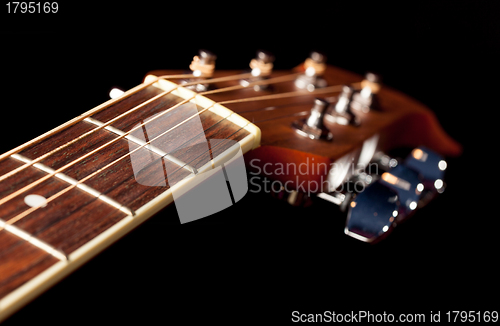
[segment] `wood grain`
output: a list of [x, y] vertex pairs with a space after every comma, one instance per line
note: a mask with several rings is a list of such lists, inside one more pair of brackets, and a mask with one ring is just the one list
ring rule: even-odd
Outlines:
[[5, 231], [0, 231], [0, 284], [0, 297], [3, 297], [18, 287], [31, 279], [47, 268], [55, 264], [58, 260], [49, 254], [42, 250], [37, 248], [23, 240]]
[[[79, 180], [102, 168], [125, 155], [126, 157], [87, 180], [85, 184], [134, 210], [144, 205], [190, 174], [187, 170], [160, 156], [126, 139], [121, 139], [63, 171], [67, 176]], [[125, 213], [78, 188], [74, 188], [15, 223], [14, 225], [67, 254], [71, 253], [125, 217]], [[223, 145], [205, 152], [191, 150], [199, 143], [211, 138], [227, 138], [238, 141], [249, 135], [247, 131], [209, 111], [205, 111], [192, 123], [183, 124], [181, 132], [171, 132], [155, 140], [152, 144], [190, 164], [200, 167], [224, 150]], [[0, 234], [1, 271], [10, 271], [0, 273], [0, 298], [46, 269], [57, 261], [54, 257], [3, 230]], [[113, 132], [101, 129], [44, 159], [39, 162], [53, 169], [59, 169], [99, 147], [117, 138]], [[66, 182], [52, 177], [2, 205], [0, 209], [0, 218], [6, 221], [29, 208], [24, 202], [24, 196], [34, 193], [48, 198], [70, 185]], [[92, 123], [81, 121], [24, 150], [19, 154], [32, 159], [58, 147], [95, 127]], [[173, 95], [167, 95], [145, 106], [136, 114], [124, 117], [111, 125], [125, 132], [159, 114], [183, 99]], [[161, 93], [156, 87], [151, 86], [96, 114], [92, 118], [106, 122], [140, 103]], [[194, 104], [189, 107], [184, 106], [169, 112], [161, 119], [157, 119], [148, 125], [147, 136], [151, 139], [190, 117], [193, 113]], [[46, 175], [36, 167], [31, 166], [0, 183], [0, 196], [6, 196]], [[24, 164], [12, 158], [8, 158], [0, 162], [0, 173], [9, 172]], [[135, 175], [129, 152], [137, 149], [134, 163], [144, 167]], [[142, 127], [132, 134], [140, 136], [143, 132]], [[178, 217], [172, 214], [172, 222], [178, 224]], [[200, 112], [202, 108], [194, 106], [194, 113]], [[165, 167], [170, 172], [168, 176], [164, 173]]]

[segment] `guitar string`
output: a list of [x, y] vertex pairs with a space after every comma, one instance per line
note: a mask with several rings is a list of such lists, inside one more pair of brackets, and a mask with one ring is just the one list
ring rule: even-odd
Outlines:
[[[200, 114], [212, 107], [215, 103], [194, 115], [177, 125], [168, 130], [162, 134], [149, 141], [145, 144], [116, 160], [112, 162], [106, 166], [96, 171], [95, 172], [79, 181], [75, 184], [69, 187], [58, 193], [57, 197], [54, 196], [50, 197], [54, 199], [75, 187], [79, 184], [82, 183], [98, 173], [99, 172], [111, 166], [132, 153], [167, 133], [171, 130], [177, 127], [183, 123]], [[19, 220], [33, 211], [37, 209], [37, 206], [22, 213], [6, 222], [8, 224], [12, 224]], [[297, 113], [291, 114], [292, 116], [299, 115], [303, 115], [309, 111], [304, 111]], [[282, 116], [274, 118], [261, 120], [257, 122], [272, 120], [282, 118], [284, 117]], [[258, 100], [268, 99], [270, 97], [264, 96], [266, 97], [258, 97]], [[296, 94], [296, 96], [305, 95], [308, 93], [300, 92], [302, 94]], [[321, 93], [325, 93], [324, 89]], [[288, 97], [292, 94], [287, 94]], [[337, 91], [333, 90], [329, 92]]]
[[[33, 182], [1, 199], [0, 200], [0, 206], [22, 193], [30, 189], [60, 172], [93, 154], [125, 137], [136, 129], [143, 127], [143, 123], [139, 125], [109, 142], [106, 143], [101, 146], [58, 169]], [[154, 117], [145, 123], [144, 125], [151, 122], [176, 108], [186, 103], [198, 95], [204, 95], [208, 93], [212, 94], [213, 93], [227, 91], [247, 87], [247, 86], [239, 85], [196, 94], [191, 97], [180, 102]], [[273, 83], [286, 81], [292, 79], [296, 74], [289, 75], [273, 78], [266, 80], [255, 82], [260, 84], [265, 83]], [[209, 109], [206, 108], [175, 126], [176, 128], [194, 117]], [[213, 103], [210, 107], [218, 103]]]
[[[63, 189], [45, 200], [45, 204], [46, 204], [59, 197], [65, 193], [76, 187], [80, 184], [88, 180], [96, 175], [102, 171], [108, 168], [117, 163], [131, 154], [137, 151], [151, 142], [162, 136], [163, 135], [159, 135], [141, 146], [131, 151], [126, 155], [124, 155], [112, 162], [107, 164], [106, 166], [102, 167], [83, 178], [72, 185]], [[18, 221], [27, 215], [33, 212], [40, 207], [35, 206], [21, 213], [5, 222], [5, 224], [12, 224]], [[226, 118], [222, 119], [213, 125], [206, 129], [207, 132], [210, 129], [226, 119]], [[187, 141], [183, 144], [179, 145], [181, 146], [197, 137], [198, 135]], [[108, 190], [107, 193], [112, 190]], [[0, 226], [0, 232], [2, 229]], [[242, 128], [238, 129], [241, 130]]]
[[[269, 84], [287, 81], [294, 78], [296, 74], [291, 74], [283, 76], [255, 82], [245, 86], [239, 85], [208, 91], [196, 94], [190, 98], [182, 101], [171, 107], [145, 123], [151, 122], [178, 107], [181, 105], [186, 103], [198, 95], [204, 95], [227, 91], [235, 90], [259, 84]], [[120, 136], [119, 138], [109, 142], [78, 159], [61, 168], [64, 169], [72, 165], [120, 139], [126, 136], [136, 129], [143, 127], [140, 125], [135, 128], [130, 130], [125, 134]], [[215, 82], [226, 81], [232, 79], [237, 79], [249, 74], [242, 74], [240, 75], [233, 75], [210, 80], [209, 82]], [[8, 197], [12, 198], [28, 189], [29, 185], [5, 197], [0, 200], [0, 205], [9, 200]], [[62, 171], [59, 170], [52, 172], [50, 176], [46, 176], [42, 178], [43, 180], [37, 180], [35, 185], [46, 180], [51, 176]], [[7, 178], [21, 171], [23, 166], [7, 173]], [[182, 85], [178, 85], [173, 89], [162, 93], [155, 97], [157, 99], [162, 95], [168, 94]], [[65, 147], [62, 145], [49, 153], [45, 157], [50, 155]], [[26, 168], [38, 162], [36, 159], [34, 162], [26, 163], [23, 167]], [[195, 84], [200, 83], [198, 82], [187, 83], [183, 86]], [[137, 109], [137, 106], [131, 110]], [[140, 103], [139, 107], [143, 107]], [[149, 100], [147, 102], [154, 99], [153, 98]], [[100, 127], [105, 127], [106, 125]], [[203, 80], [204, 84], [205, 80]]]
[[[53, 172], [43, 177], [19, 190], [0, 200], [0, 205], [1, 205], [27, 190], [28, 190], [67, 168], [87, 157], [95, 152], [100, 150], [104, 147], [124, 137], [134, 130], [143, 126], [139, 124], [137, 127], [117, 138], [107, 143], [93, 151], [73, 161]], [[253, 97], [256, 100], [262, 100], [294, 96], [309, 95], [314, 95], [320, 93], [337, 92], [342, 86], [337, 85], [311, 91], [302, 91], [283, 93], [285, 96], [279, 96], [282, 94], [277, 94], [266, 96]], [[204, 112], [216, 104], [223, 103], [234, 103], [237, 101], [251, 101], [252, 97], [251, 98], [229, 101], [223, 101], [218, 103], [214, 102], [214, 103], [171, 128], [153, 139], [140, 146], [134, 150], [114, 161], [109, 164], [105, 168], [109, 167], [125, 157], [126, 157], [135, 151], [147, 145], [153, 141]], [[15, 217], [5, 222], [8, 224], [14, 223], [28, 214], [26, 214], [19, 218]], [[207, 93], [215, 93], [224, 91], [226, 88], [200, 93], [201, 96]], [[268, 79], [260, 82], [271, 82], [272, 79]], [[227, 87], [231, 90], [241, 85], [231, 87]], [[187, 100], [183, 101], [184, 103], [198, 95], [197, 93], [196, 95]], [[152, 122], [152, 119], [146, 123]], [[158, 114], [155, 118], [159, 118]], [[286, 77], [291, 75], [281, 76]]]
[[[92, 115], [97, 113], [119, 101], [140, 91], [161, 79], [170, 79], [193, 78], [193, 74], [184, 74], [182, 75], [164, 75], [156, 77], [156, 79], [149, 82], [141, 84], [127, 91], [120, 97], [105, 102], [83, 114], [39, 136], [6, 152], [0, 155], [0, 161], [23, 150], [29, 146], [44, 140], [48, 137], [77, 123]], [[252, 77], [251, 72], [238, 75], [231, 75], [229, 76], [211, 79], [199, 79], [198, 81], [184, 84], [182, 86], [194, 85], [203, 81], [203, 83], [210, 83], [226, 81], [231, 79], [235, 76], [239, 76], [239, 78], [243, 78]]]
[[[297, 92], [290, 92], [260, 96], [252, 98], [243, 98], [239, 99], [229, 100], [219, 102], [217, 103], [221, 105], [237, 103], [262, 100], [277, 99], [297, 96]], [[338, 92], [342, 90], [343, 85], [336, 85], [334, 86], [330, 86], [322, 88], [316, 89], [313, 91], [302, 91], [303, 95], [312, 94], [316, 95], [318, 94]], [[357, 89], [361, 83], [353, 83], [350, 85]]]
[[[220, 146], [222, 146], [222, 142], [220, 143], [216, 143], [215, 146], [211, 146], [209, 150], [202, 153], [196, 157], [185, 163], [170, 174], [173, 175], [179, 171], [183, 170], [186, 166], [190, 166], [192, 162], [196, 161], [199, 158], [209, 152], [210, 152], [210, 159], [213, 160], [212, 153], [213, 155], [214, 150]], [[309, 111], [303, 111], [290, 114], [280, 116], [267, 119], [263, 119], [251, 122], [252, 124], [254, 124], [262, 122], [266, 122], [272, 120], [276, 120], [293, 116], [300, 116], [309, 113]], [[225, 138], [223, 140], [230, 140], [230, 138], [239, 132], [247, 126], [250, 122], [247, 124], [239, 128], [234, 132]], [[227, 117], [206, 129], [208, 130], [227, 119]], [[205, 134], [205, 130], [203, 133]], [[207, 163], [209, 162], [205, 162], [205, 164]], [[191, 138], [194, 139], [195, 137]], [[186, 142], [187, 143], [190, 141]]]
[[[4, 153], [0, 155], [0, 161], [14, 154], [18, 153], [29, 146], [41, 141], [54, 134], [59, 131], [63, 130], [85, 119], [86, 118], [103, 110], [126, 97], [130, 96], [140, 91], [154, 83], [160, 79], [159, 77], [151, 82], [141, 84], [125, 92], [121, 97], [107, 101], [103, 103], [83, 114], [39, 136]], [[183, 78], [184, 75], [165, 75], [160, 77], [164, 79], [174, 79]]]
[[[170, 93], [175, 90], [180, 86], [188, 86], [200, 83], [200, 81], [199, 81], [182, 84], [184, 85], [179, 85], [171, 90], [163, 92], [123, 113], [100, 126], [91, 130], [56, 148], [19, 167], [0, 176], [0, 182], [15, 174], [37, 163], [51, 155], [92, 134], [106, 127], [120, 119], [136, 111], [146, 105]], [[211, 83], [227, 81], [233, 79], [245, 78], [248, 77], [249, 73], [234, 75], [203, 81], [203, 83]], [[163, 76], [159, 76], [153, 83], [160, 79], [171, 78], [185, 78], [186, 75], [165, 75]], [[18, 150], [10, 155], [17, 153], [23, 149]]]
[[[65, 193], [76, 187], [99, 173], [120, 161], [140, 148], [138, 148], [110, 163], [78, 181], [74, 184], [63, 189], [45, 200], [45, 205], [61, 196]], [[211, 146], [209, 150], [204, 152], [187, 162], [182, 166], [179, 167], [171, 173], [171, 177], [174, 177], [176, 173], [183, 170], [187, 166], [208, 152], [213, 153], [214, 149], [218, 149], [218, 147], [222, 146], [222, 143], [216, 143], [215, 146]], [[5, 224], [10, 225], [20, 220], [26, 216], [37, 210], [41, 206], [35, 206], [21, 213], [5, 222]], [[275, 117], [268, 119], [264, 119], [252, 122], [252, 124], [271, 120], [275, 120], [293, 116], [298, 116], [307, 114], [310, 111], [303, 111], [301, 112]], [[228, 118], [229, 116], [222, 119], [203, 131], [204, 135], [209, 130]], [[247, 124], [241, 127], [224, 139], [228, 140], [247, 126]], [[202, 134], [200, 133], [183, 144], [189, 143], [193, 139]], [[152, 142], [162, 135], [156, 137], [149, 142]], [[108, 190], [102, 194], [106, 194], [113, 190]], [[146, 168], [155, 162], [151, 162]], [[158, 159], [163, 159], [163, 157], [159, 157]], [[0, 231], [4, 228], [0, 227]], [[171, 187], [176, 184], [168, 186]], [[158, 181], [158, 183], [162, 182], [163, 181]]]
[[[1, 181], [34, 164], [68, 146], [100, 129], [104, 128], [119, 119], [135, 111], [145, 105], [175, 90], [180, 86], [188, 86], [200, 83], [200, 81], [196, 81], [194, 82], [186, 83], [178, 86], [169, 91], [163, 92], [131, 109], [123, 114], [92, 130], [91, 130], [85, 134], [81, 135], [77, 138], [72, 140], [49, 152], [35, 159], [31, 162], [25, 164], [1, 176], [0, 177], [0, 181]], [[245, 74], [234, 75], [211, 79], [209, 80], [201, 80], [205, 83], [212, 83], [247, 77], [252, 74], [245, 73]], [[256, 82], [246, 86], [227, 87], [227, 90], [233, 90], [259, 84], [265, 83], [266, 81]], [[157, 81], [162, 78], [173, 77], [171, 76], [166, 75], [164, 76], [160, 76], [154, 81], [147, 84], [149, 85]], [[211, 91], [209, 92], [204, 92], [198, 94], [202, 95], [214, 93], [216, 91]], [[173, 75], [174, 77], [181, 77], [185, 75]], [[161, 113], [166, 115], [169, 111]]]
[[[247, 123], [246, 125], [242, 126], [232, 133], [224, 138], [224, 140], [228, 140], [243, 129], [250, 124], [254, 124], [262, 122], [266, 122], [272, 120], [276, 120], [289, 117], [296, 116], [301, 116], [309, 113], [309, 110], [283, 115], [267, 119], [263, 119]], [[203, 152], [194, 158], [189, 161], [184, 163], [184, 165], [178, 167], [174, 171], [170, 173], [171, 177], [174, 176], [178, 172], [183, 170], [186, 166], [191, 166], [191, 162], [192, 163], [204, 155], [210, 152], [210, 160], [213, 160], [212, 154], [219, 146], [223, 146], [221, 142], [209, 147], [207, 151]], [[189, 143], [201, 135], [205, 136], [208, 131], [224, 121], [226, 121], [229, 116], [222, 119], [212, 125], [202, 132], [185, 142], [176, 149], [172, 150], [174, 151], [180, 148], [184, 148], [182, 146]], [[146, 169], [151, 166], [155, 162], [150, 163], [142, 169]], [[164, 155], [154, 160], [163, 159]], [[106, 192], [105, 194], [109, 193], [112, 189]], [[159, 183], [164, 181], [162, 179]], [[209, 162], [204, 162], [205, 164]]]
[[[61, 250], [55, 250], [48, 245], [51, 254], [62, 260], [67, 261], [69, 260], [69, 256]], [[262, 121], [266, 121], [279, 119], [291, 116], [303, 115], [308, 113], [310, 111], [303, 111], [301, 112], [295, 113], [263, 120], [254, 121], [251, 123], [258, 123]], [[206, 152], [204, 152], [199, 155], [193, 159], [177, 169], [171, 173], [171, 177], [174, 176], [186, 166], [189, 165], [200, 157], [206, 154]], [[46, 200], [46, 204], [51, 201], [56, 199], [62, 195], [66, 192], [74, 188], [75, 187], [69, 187], [64, 189], [58, 193], [52, 196]], [[47, 251], [45, 242], [39, 240], [32, 235], [31, 239], [35, 239], [37, 242], [37, 246]], [[207, 131], [224, 121], [228, 118], [226, 117], [217, 122], [198, 135], [205, 135]], [[222, 143], [216, 143], [215, 146], [211, 146], [209, 150], [210, 154], [210, 158], [213, 159], [212, 154], [218, 147], [222, 146]], [[18, 220], [39, 208], [39, 206], [28, 212], [24, 212], [19, 215], [23, 215], [14, 217]], [[229, 139], [249, 124], [241, 127], [231, 134], [224, 139]], [[0, 221], [4, 224], [0, 228], [0, 232], [4, 227], [6, 225], [10, 225], [16, 222], [10, 220], [7, 222]], [[183, 144], [183, 145], [187, 143], [198, 136], [196, 136], [191, 139]], [[74, 233], [72, 237], [78, 236], [78, 233]], [[81, 183], [86, 180], [81, 180], [77, 183]], [[113, 190], [108, 190], [106, 194], [110, 192]], [[149, 166], [155, 162], [151, 162], [148, 166]], [[99, 171], [95, 171], [96, 175]], [[89, 178], [92, 176], [88, 176], [85, 178]], [[163, 160], [163, 157], [158, 158]], [[163, 182], [163, 180], [158, 182], [158, 183]], [[43, 244], [43, 247], [39, 246]], [[99, 169], [103, 170], [104, 168]], [[98, 198], [96, 197], [94, 200]]]
[[[255, 121], [252, 123], [257, 123], [261, 121], [265, 121], [270, 120], [279, 119], [290, 116], [295, 116], [305, 114], [309, 111], [304, 111], [302, 112], [296, 113], [283, 116], [275, 117], [274, 118]], [[66, 253], [61, 250], [56, 250], [55, 252], [50, 252], [53, 256], [56, 252], [58, 258], [62, 260], [68, 261], [69, 257]], [[181, 167], [171, 173], [171, 176], [174, 176], [181, 170], [186, 166], [190, 164], [206, 153], [206, 151], [185, 164]], [[55, 199], [67, 191], [62, 191], [54, 195], [47, 199], [47, 203]], [[224, 139], [229, 139], [243, 129], [247, 125], [241, 127], [231, 134]], [[205, 130], [203, 131], [203, 135], [210, 129], [214, 127], [226, 119], [226, 118], [222, 119]], [[216, 143], [215, 146], [211, 146], [210, 150], [211, 155], [214, 150], [219, 148], [218, 147], [222, 146], [222, 143]], [[36, 237], [31, 239], [37, 239], [37, 246], [41, 247], [40, 244], [44, 244], [42, 249], [46, 247], [45, 242], [39, 241]], [[75, 233], [72, 237], [78, 236], [78, 233]], [[2, 221], [3, 225], [6, 225], [7, 223]], [[110, 189], [105, 193], [109, 193]], [[0, 231], [4, 228], [0, 227]], [[213, 159], [212, 154], [210, 159]], [[192, 141], [196, 136], [191, 139]], [[160, 159], [164, 159], [161, 156]], [[188, 143], [188, 141], [184, 143]], [[53, 249], [49, 250], [53, 251]], [[49, 247], [50, 249], [50, 244]]]
[[[136, 129], [143, 127], [143, 125], [141, 124], [122, 135], [107, 143], [92, 151], [45, 176], [10, 194], [0, 200], [0, 206], [12, 199], [48, 179], [58, 173], [75, 164], [89, 156], [99, 151], [105, 147], [123, 138]], [[299, 74], [289, 74], [287, 75], [254, 82], [253, 82], [248, 85], [238, 85], [195, 94], [190, 98], [180, 102], [146, 122], [149, 123], [192, 99], [198, 95], [202, 95], [234, 90], [243, 88], [255, 85], [270, 84], [292, 80]], [[217, 103], [214, 102], [212, 105], [185, 120], [167, 131], [167, 132], [175, 128], [188, 121], [194, 117], [204, 112]], [[220, 78], [224, 80], [236, 79], [234, 75]], [[216, 81], [212, 80], [210, 81], [213, 82], [220, 81], [220, 79], [216, 79]], [[192, 82], [197, 85], [200, 81]], [[202, 83], [206, 83], [204, 79]], [[181, 84], [176, 87], [182, 86]], [[241, 79], [241, 76], [237, 77]]]

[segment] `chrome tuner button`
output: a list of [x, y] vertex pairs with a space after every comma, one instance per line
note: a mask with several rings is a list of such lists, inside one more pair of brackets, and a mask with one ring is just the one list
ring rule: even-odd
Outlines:
[[310, 57], [306, 59], [303, 65], [304, 67], [304, 74], [300, 75], [295, 81], [295, 87], [302, 89], [306, 89], [309, 91], [313, 91], [314, 89], [323, 87], [327, 86], [327, 82], [322, 77], [326, 68], [326, 61], [327, 57], [322, 53], [317, 51], [310, 52]]
[[362, 241], [369, 242], [376, 242], [386, 237], [392, 231], [396, 224], [396, 219], [401, 213], [399, 198], [395, 191], [378, 182], [376, 182], [366, 187], [363, 192], [358, 193], [354, 199], [350, 203], [348, 207], [348, 212], [345, 229], [344, 230], [347, 235]]
[[[258, 50], [255, 58], [251, 60], [249, 65], [251, 69], [249, 72], [253, 77], [242, 79], [240, 80], [240, 84], [246, 87], [252, 83], [267, 79], [272, 72], [273, 67], [273, 63], [275, 59], [274, 55], [267, 51], [263, 50]], [[272, 87], [268, 84], [264, 84], [262, 85], [253, 85], [253, 89], [256, 91], [266, 90]]]
[[421, 146], [414, 149], [405, 160], [404, 164], [418, 173], [426, 189], [434, 189], [437, 193], [441, 193], [445, 190], [444, 175], [445, 171], [447, 168], [447, 163], [442, 156], [425, 147]]
[[298, 134], [313, 139], [317, 140], [322, 139], [327, 140], [331, 140], [333, 136], [329, 130], [325, 126], [323, 122], [324, 117], [327, 110], [329, 106], [329, 102], [323, 99], [316, 98], [308, 118], [296, 121], [292, 125], [292, 126]]
[[332, 124], [347, 125], [352, 125], [356, 126], [359, 125], [359, 121], [355, 114], [351, 111], [351, 107], [352, 99], [354, 93], [354, 89], [350, 86], [344, 85], [341, 93], [338, 98], [337, 102], [333, 103], [331, 107], [325, 115], [325, 120]]
[[[421, 146], [413, 150], [404, 161], [398, 161], [381, 152], [375, 153], [373, 163], [382, 164], [383, 173], [370, 174], [364, 171], [352, 176], [342, 186], [331, 192], [321, 192], [316, 196], [339, 206], [342, 211], [348, 210], [344, 233], [361, 241], [374, 243], [383, 239], [400, 223], [414, 214], [415, 210], [422, 207], [444, 190], [443, 176], [447, 166], [446, 161], [438, 154], [425, 147]], [[354, 183], [354, 187], [349, 187], [349, 183]]]
[[405, 212], [404, 216], [399, 216], [398, 222], [405, 218], [415, 210], [419, 205], [420, 199], [424, 189], [424, 186], [417, 172], [403, 165], [399, 165], [382, 174], [378, 182], [393, 190], [398, 194], [401, 205]]
[[360, 91], [354, 93], [353, 100], [351, 105], [352, 109], [361, 111], [365, 113], [369, 112], [371, 110], [380, 110], [380, 107], [377, 95], [381, 87], [381, 82], [382, 80], [380, 76], [374, 73], [369, 72], [365, 75], [365, 79], [362, 81], [361, 86], [362, 87]]

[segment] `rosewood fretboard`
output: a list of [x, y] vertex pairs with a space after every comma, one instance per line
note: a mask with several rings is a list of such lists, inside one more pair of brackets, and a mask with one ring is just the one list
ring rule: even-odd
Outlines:
[[[165, 90], [150, 84], [135, 92], [127, 93], [119, 99], [113, 101], [87, 118], [57, 132], [0, 161], [0, 176], [19, 169], [17, 173], [0, 180], [0, 219], [2, 227], [0, 231], [0, 314], [26, 300], [11, 294], [19, 287], [52, 268], [54, 275], [66, 269], [62, 274], [67, 274], [81, 263], [74, 262], [93, 255], [98, 249], [94, 247], [71, 256], [99, 235], [103, 243], [110, 240], [108, 235], [103, 236], [103, 232], [120, 234], [133, 227], [135, 222], [125, 227], [126, 221], [136, 219], [136, 211], [162, 196], [173, 186], [207, 164], [229, 147], [223, 144], [204, 150], [202, 144], [209, 139], [228, 139], [238, 142], [251, 134], [246, 129], [211, 110], [199, 113], [204, 108], [195, 101], [180, 105], [186, 98], [175, 91], [160, 96]], [[34, 208], [26, 200], [27, 195], [37, 195], [46, 199], [71, 186], [73, 188], [26, 215], [26, 211]], [[103, 125], [139, 105], [140, 109], [119, 119], [104, 128]], [[8, 200], [2, 200], [37, 182], [44, 177], [47, 179]], [[38, 292], [49, 286], [52, 275], [48, 275]], [[45, 154], [55, 152], [27, 167], [20, 168]], [[151, 215], [158, 205], [153, 209], [148, 208], [142, 215]], [[176, 128], [194, 113], [199, 115]], [[177, 216], [172, 216], [172, 223], [179, 223]], [[90, 131], [86, 137], [74, 140]]]

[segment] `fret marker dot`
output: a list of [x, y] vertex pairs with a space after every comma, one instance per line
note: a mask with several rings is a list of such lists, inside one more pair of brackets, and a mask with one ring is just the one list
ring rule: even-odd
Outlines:
[[31, 195], [27, 195], [24, 199], [24, 201], [28, 206], [33, 207], [44, 207], [47, 205], [47, 201], [46, 198], [40, 195], [33, 194], [29, 194]]

